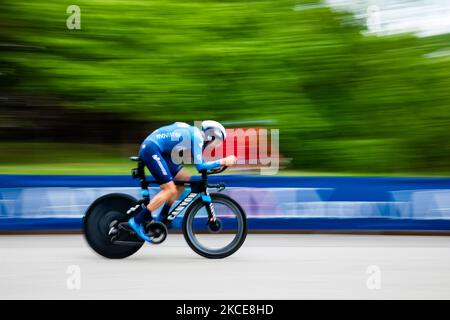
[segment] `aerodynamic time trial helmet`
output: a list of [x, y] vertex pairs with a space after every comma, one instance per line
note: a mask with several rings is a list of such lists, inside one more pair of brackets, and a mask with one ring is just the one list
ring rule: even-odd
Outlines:
[[223, 141], [225, 140], [226, 136], [226, 131], [223, 125], [216, 121], [212, 120], [204, 120], [206, 121], [202, 121], [202, 130], [205, 134], [205, 139], [207, 142], [218, 139], [218, 140]]

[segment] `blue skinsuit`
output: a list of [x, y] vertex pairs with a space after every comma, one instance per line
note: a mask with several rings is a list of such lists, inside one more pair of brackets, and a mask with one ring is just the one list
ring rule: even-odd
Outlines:
[[191, 159], [198, 171], [212, 169], [220, 166], [220, 161], [205, 162], [202, 154], [203, 148], [203, 140], [201, 132], [198, 128], [194, 127], [182, 122], [177, 122], [160, 128], [150, 134], [141, 145], [139, 156], [144, 162], [154, 178], [159, 184], [163, 184], [173, 180], [176, 175], [182, 168], [182, 159], [180, 155], [181, 150], [185, 154], [190, 152], [192, 155]]

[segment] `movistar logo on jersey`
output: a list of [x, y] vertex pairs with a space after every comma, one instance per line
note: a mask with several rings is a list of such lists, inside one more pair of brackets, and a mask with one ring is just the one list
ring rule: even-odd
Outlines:
[[183, 201], [179, 203], [177, 207], [171, 212], [167, 218], [168, 220], [172, 220], [183, 211], [186, 207], [187, 206], [194, 200], [198, 193], [190, 193]]
[[164, 133], [157, 133], [156, 136], [157, 139], [161, 139], [174, 138], [178, 138], [180, 137], [180, 133], [176, 132], [168, 132]]

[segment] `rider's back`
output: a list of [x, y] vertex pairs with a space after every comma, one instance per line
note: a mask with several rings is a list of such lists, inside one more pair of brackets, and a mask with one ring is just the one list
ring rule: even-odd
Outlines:
[[151, 141], [157, 145], [162, 153], [169, 153], [178, 145], [183, 141], [189, 142], [189, 146], [184, 146], [189, 148], [194, 138], [198, 138], [201, 142], [201, 134], [200, 130], [183, 122], [175, 122], [175, 123], [161, 127], [150, 134], [144, 141]]

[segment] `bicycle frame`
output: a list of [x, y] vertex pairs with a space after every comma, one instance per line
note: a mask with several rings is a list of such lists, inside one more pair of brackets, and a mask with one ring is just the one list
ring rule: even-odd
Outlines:
[[[167, 219], [170, 221], [174, 220], [178, 215], [191, 205], [200, 194], [203, 204], [204, 203], [207, 210], [209, 221], [215, 221], [215, 213], [208, 190], [208, 188], [218, 188], [220, 193], [225, 188], [224, 184], [218, 184], [214, 185], [208, 184], [208, 175], [207, 171], [201, 171], [201, 180], [197, 181], [173, 181], [177, 185], [189, 186], [191, 190], [185, 197], [181, 199], [177, 206], [170, 211]], [[140, 182], [141, 191], [141, 195], [143, 198], [145, 206], [150, 202], [150, 195], [148, 190], [149, 184], [157, 184], [157, 182], [153, 180], [147, 180], [145, 173], [145, 164], [137, 158], [132, 157], [131, 159], [138, 162], [138, 167], [133, 169], [132, 170], [132, 178], [138, 178]]]

